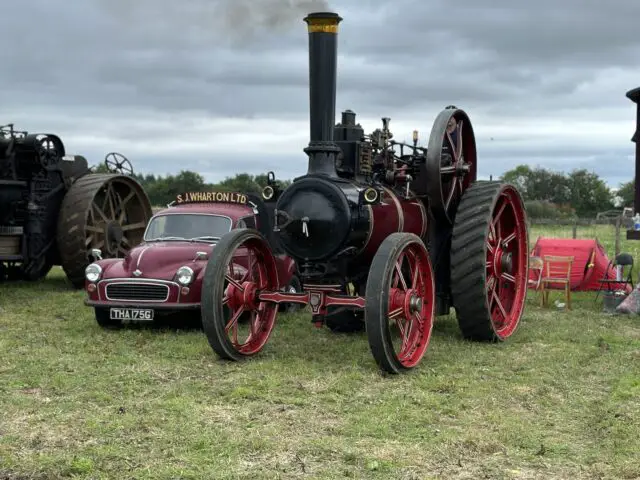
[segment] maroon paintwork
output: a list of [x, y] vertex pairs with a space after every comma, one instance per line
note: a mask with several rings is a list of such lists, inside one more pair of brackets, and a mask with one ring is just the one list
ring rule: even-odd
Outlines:
[[[139, 245], [132, 248], [124, 258], [114, 258], [99, 260], [95, 262], [102, 267], [101, 279], [96, 283], [85, 280], [85, 287], [88, 297], [85, 301], [85, 305], [97, 308], [107, 308], [112, 307], [153, 309], [156, 315], [186, 310], [198, 311], [200, 304], [202, 281], [207, 262], [215, 243], [202, 241], [144, 241]], [[238, 221], [251, 216], [258, 225], [258, 219], [250, 206], [212, 202], [206, 203], [180, 204], [157, 212], [152, 219], [159, 215], [183, 213], [194, 214], [212, 214], [226, 216], [232, 220], [232, 229], [238, 228]], [[144, 284], [154, 283], [168, 286], [168, 298], [164, 301], [130, 300], [111, 300], [106, 297], [106, 286], [113, 283]], [[276, 255], [279, 284], [284, 287], [289, 284], [295, 272], [295, 262], [287, 255]], [[181, 286], [175, 279], [177, 270], [183, 266], [189, 266], [194, 272], [194, 280], [186, 287]], [[246, 267], [247, 263], [242, 250], [236, 252], [234, 263]], [[198, 256], [198, 252], [207, 254]], [[133, 272], [142, 272], [137, 275]]]
[[395, 194], [388, 187], [383, 187], [383, 192], [380, 204], [371, 206], [372, 220], [369, 225], [369, 229], [366, 244], [362, 249], [363, 261], [372, 259], [383, 240], [393, 233], [400, 232], [412, 233], [424, 238], [426, 234], [428, 225], [428, 218], [426, 209], [423, 203], [417, 199], [404, 199]]

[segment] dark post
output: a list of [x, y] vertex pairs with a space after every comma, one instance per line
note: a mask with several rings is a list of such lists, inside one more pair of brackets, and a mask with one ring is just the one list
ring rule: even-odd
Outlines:
[[632, 138], [631, 141], [635, 143], [635, 184], [634, 207], [634, 214], [640, 212], [640, 87], [627, 91], [626, 96], [637, 105], [636, 120], [636, 129]]
[[330, 12], [310, 13], [304, 20], [308, 24], [309, 42], [310, 136], [309, 146], [304, 151], [309, 157], [308, 174], [321, 174], [333, 177], [337, 177], [335, 166], [336, 155], [340, 152], [340, 148], [335, 144], [333, 135], [335, 120], [337, 64], [337, 42], [338, 24], [342, 19], [338, 14]]

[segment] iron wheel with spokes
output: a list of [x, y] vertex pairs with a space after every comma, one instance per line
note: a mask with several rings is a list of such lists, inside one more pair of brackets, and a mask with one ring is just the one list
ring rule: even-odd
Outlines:
[[451, 253], [451, 289], [458, 323], [464, 337], [476, 340], [504, 340], [513, 335], [519, 324], [524, 308], [527, 292], [528, 266], [528, 235], [524, 202], [514, 186], [497, 182], [478, 181], [467, 190], [460, 204], [453, 229]]
[[251, 229], [236, 229], [222, 237], [212, 252], [204, 274], [201, 303], [202, 325], [210, 345], [217, 355], [224, 359], [238, 361], [256, 354], [263, 349], [268, 340], [273, 329], [278, 312], [278, 304], [260, 300], [258, 295], [262, 292], [274, 293], [278, 291], [278, 279], [275, 259], [266, 240], [258, 231]]
[[394, 233], [384, 240], [373, 259], [366, 286], [365, 320], [368, 339], [373, 356], [381, 369], [389, 373], [400, 373], [417, 366], [424, 356], [430, 340], [435, 312], [435, 293], [434, 278], [428, 252], [423, 242], [417, 235], [409, 233]]

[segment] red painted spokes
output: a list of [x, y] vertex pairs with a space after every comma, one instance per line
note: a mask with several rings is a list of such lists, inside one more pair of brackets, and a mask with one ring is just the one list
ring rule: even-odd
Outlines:
[[497, 336], [503, 338], [510, 336], [516, 328], [523, 309], [526, 296], [527, 268], [527, 238], [524, 214], [517, 192], [511, 187], [507, 187], [499, 197], [494, 209], [487, 239], [486, 252], [487, 300], [491, 317]]
[[435, 305], [433, 301], [434, 289], [432, 274], [426, 251], [417, 244], [409, 244], [400, 255], [394, 267], [389, 295], [389, 311], [388, 316], [392, 336], [398, 336], [393, 340], [398, 346], [394, 345], [395, 355], [399, 362], [406, 368], [414, 367], [422, 358], [428, 345], [432, 330]]
[[268, 264], [264, 260], [264, 252], [260, 251], [265, 247], [257, 242], [246, 241], [244, 245], [237, 249], [227, 269], [223, 302], [226, 318], [225, 332], [234, 348], [240, 353], [246, 355], [251, 355], [261, 350], [268, 339], [275, 322], [278, 305], [270, 302], [259, 301], [258, 294], [262, 291], [278, 291], [274, 284], [277, 278], [277, 273], [270, 271]]
[[440, 169], [444, 209], [447, 214], [453, 211], [459, 202], [462, 195], [467, 187], [469, 182], [464, 180], [471, 169], [471, 164], [465, 162], [463, 147], [464, 140], [463, 133], [464, 120], [457, 120], [452, 115], [446, 128], [444, 138], [442, 163]]

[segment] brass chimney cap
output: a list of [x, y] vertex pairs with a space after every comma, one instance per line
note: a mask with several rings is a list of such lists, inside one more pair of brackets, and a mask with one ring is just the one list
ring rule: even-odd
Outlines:
[[307, 15], [304, 20], [308, 25], [308, 33], [338, 33], [338, 25], [342, 18], [337, 13], [331, 12], [315, 12]]

